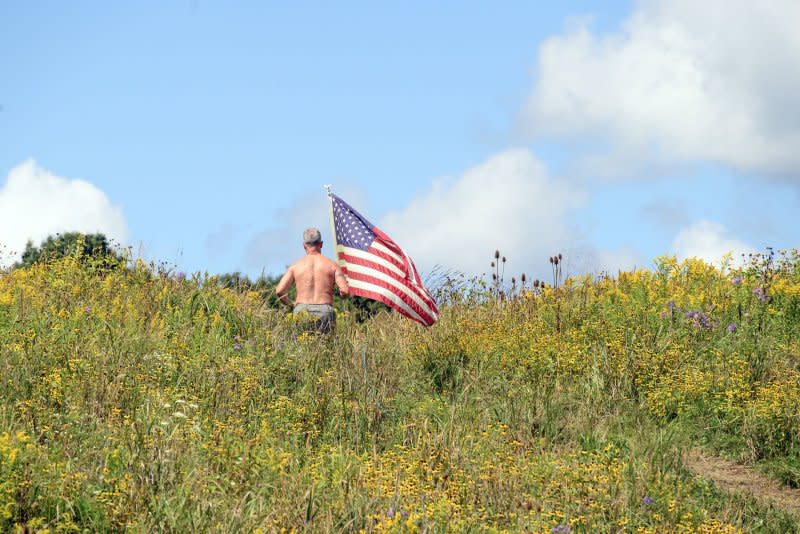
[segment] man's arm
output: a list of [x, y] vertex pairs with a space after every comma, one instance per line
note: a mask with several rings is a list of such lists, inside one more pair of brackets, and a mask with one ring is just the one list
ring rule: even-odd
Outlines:
[[275, 289], [277, 295], [280, 301], [287, 306], [291, 306], [288, 295], [288, 290], [294, 282], [294, 278], [293, 267], [289, 267], [278, 283]]
[[341, 297], [346, 298], [349, 296], [349, 286], [347, 282], [346, 278], [343, 272], [337, 264], [335, 267], [335, 273], [334, 275], [336, 284], [338, 288]]

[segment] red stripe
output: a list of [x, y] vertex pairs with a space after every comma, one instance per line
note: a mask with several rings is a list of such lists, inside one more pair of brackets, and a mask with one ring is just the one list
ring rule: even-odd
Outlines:
[[396, 266], [399, 270], [406, 271], [407, 266], [397, 260], [395, 256], [391, 256], [375, 248], [371, 247], [368, 251], [370, 253], [380, 257], [391, 263]]
[[[427, 292], [422, 290], [419, 286], [411, 282], [408, 278], [400, 276], [383, 266], [365, 259], [352, 256], [343, 252], [338, 253], [340, 259], [344, 259], [348, 263], [359, 265], [378, 271], [392, 278], [413, 292], [430, 308], [438, 312], [438, 309], [435, 302]], [[372, 248], [369, 252], [372, 253]]]
[[[424, 308], [420, 306], [415, 302], [401, 290], [390, 284], [384, 281], [374, 277], [360, 273], [352, 272], [347, 271], [346, 276], [352, 279], [368, 283], [375, 286], [380, 287], [391, 292], [399, 298], [410, 308], [414, 311], [425, 321], [431, 324], [435, 321], [434, 316], [435, 312], [433, 310]], [[392, 307], [397, 307], [393, 305]]]
[[401, 247], [394, 242], [389, 236], [382, 231], [376, 227], [372, 227], [372, 232], [379, 238], [383, 241], [385, 246], [394, 252], [401, 257], [405, 256], [405, 255]]

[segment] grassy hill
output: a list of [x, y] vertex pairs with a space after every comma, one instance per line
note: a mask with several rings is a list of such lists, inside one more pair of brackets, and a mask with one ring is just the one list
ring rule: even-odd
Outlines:
[[754, 258], [746, 269], [723, 271], [697, 261], [660, 260], [656, 268], [601, 279], [583, 278], [498, 300], [483, 292], [442, 288], [442, 320], [430, 330], [383, 311], [363, 324], [342, 313], [335, 335], [324, 340], [305, 334], [291, 316], [269, 308], [256, 293], [237, 293], [203, 278], [181, 279], [141, 263], [129, 270], [68, 258], [0, 274], [0, 531], [271, 532], [275, 531], [458, 532], [798, 532], [798, 515], [745, 495], [725, 493], [688, 471], [683, 458], [695, 448], [755, 466], [791, 487], [800, 483], [800, 259], [792, 254]]

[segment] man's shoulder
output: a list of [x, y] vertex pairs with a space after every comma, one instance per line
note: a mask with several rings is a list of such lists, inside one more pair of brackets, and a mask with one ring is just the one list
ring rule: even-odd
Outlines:
[[314, 257], [314, 263], [317, 269], [321, 268], [326, 269], [334, 270], [337, 268], [337, 264], [332, 260], [326, 256], [319, 255]]
[[319, 256], [317, 261], [318, 261], [320, 265], [324, 265], [326, 267], [336, 268], [336, 262], [326, 256]]
[[306, 263], [307, 261], [307, 257], [301, 257], [294, 261], [289, 267], [289, 269], [295, 269], [303, 267]]
[[295, 261], [289, 268], [300, 269], [316, 265], [317, 266], [329, 267], [333, 269], [337, 268], [338, 264], [333, 260], [325, 256], [319, 255], [312, 256], [304, 256]]

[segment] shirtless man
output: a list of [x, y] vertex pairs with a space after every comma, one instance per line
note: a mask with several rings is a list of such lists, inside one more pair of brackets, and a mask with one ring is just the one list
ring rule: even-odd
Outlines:
[[341, 296], [346, 298], [349, 294], [349, 287], [342, 271], [338, 265], [321, 254], [321, 249], [323, 244], [319, 230], [315, 228], [308, 228], [303, 235], [303, 246], [307, 255], [297, 261], [288, 268], [276, 287], [276, 292], [281, 302], [287, 306], [291, 306], [288, 295], [288, 291], [292, 284], [296, 285], [297, 295], [293, 310], [295, 314], [306, 312], [316, 319], [315, 326], [318, 331], [325, 333], [330, 332], [335, 325], [335, 313], [333, 307], [333, 298], [334, 284], [338, 287]]

